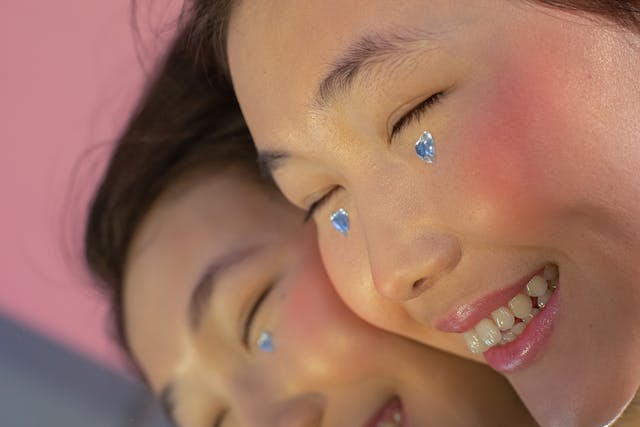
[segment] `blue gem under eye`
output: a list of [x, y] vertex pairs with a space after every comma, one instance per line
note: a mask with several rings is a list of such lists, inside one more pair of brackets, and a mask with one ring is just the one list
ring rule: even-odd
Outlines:
[[270, 332], [264, 330], [260, 335], [257, 340], [257, 344], [261, 351], [268, 353], [271, 353], [275, 351], [275, 347], [273, 342], [273, 338]]
[[331, 215], [331, 221], [334, 228], [339, 232], [346, 236], [350, 228], [350, 224], [348, 214], [344, 209], [340, 208], [335, 212]]
[[427, 163], [434, 163], [436, 154], [434, 142], [432, 135], [425, 130], [415, 145], [415, 149], [416, 153], [421, 159]]

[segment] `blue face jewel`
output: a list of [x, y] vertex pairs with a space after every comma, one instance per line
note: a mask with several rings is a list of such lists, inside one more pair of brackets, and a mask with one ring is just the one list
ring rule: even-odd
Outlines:
[[346, 236], [347, 236], [350, 228], [350, 224], [348, 214], [344, 209], [340, 208], [335, 212], [331, 215], [330, 219], [333, 226], [336, 230]]
[[436, 152], [433, 137], [429, 132], [425, 131], [418, 140], [415, 145], [415, 149], [417, 156], [427, 163], [435, 163], [435, 158]]
[[276, 350], [273, 342], [273, 338], [270, 332], [264, 330], [260, 335], [257, 340], [257, 344], [260, 350], [266, 353], [272, 353]]

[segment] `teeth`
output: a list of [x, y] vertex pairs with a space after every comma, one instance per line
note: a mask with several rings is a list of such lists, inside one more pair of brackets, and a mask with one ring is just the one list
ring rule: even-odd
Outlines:
[[502, 343], [505, 344], [514, 341], [517, 337], [518, 336], [511, 331], [507, 331], [502, 333]]
[[499, 308], [490, 314], [495, 323], [501, 331], [505, 331], [509, 329], [514, 325], [515, 319], [514, 315], [508, 308], [504, 307]]
[[522, 294], [518, 294], [507, 304], [515, 316], [521, 319], [527, 318], [531, 312], [532, 308], [532, 303], [530, 298], [526, 295]]
[[537, 304], [539, 308], [544, 308], [549, 300], [553, 294], [551, 290], [547, 290], [544, 295], [540, 296], [537, 300]]
[[489, 347], [493, 346], [497, 344], [501, 341], [501, 333], [499, 329], [494, 322], [488, 319], [483, 319], [477, 324], [475, 328], [477, 333], [482, 341]]
[[515, 324], [514, 327], [511, 328], [511, 332], [515, 334], [517, 336], [521, 334], [525, 328], [526, 326], [526, 324], [522, 322]]
[[547, 264], [544, 268], [543, 276], [546, 281], [553, 282], [557, 282], [557, 281], [559, 277], [559, 271], [557, 265]]
[[400, 411], [396, 411], [393, 416], [393, 421], [398, 425], [400, 425], [402, 421], [402, 415]]
[[[558, 267], [554, 265], [549, 265], [544, 268], [543, 274], [534, 276], [526, 285], [526, 291], [518, 294], [508, 302], [507, 306], [500, 307], [491, 313], [491, 318], [482, 319], [471, 329], [463, 334], [465, 340], [470, 351], [475, 354], [484, 352], [495, 345], [506, 344], [515, 340], [547, 304], [557, 286], [559, 276]], [[534, 308], [536, 302], [538, 307]]]
[[463, 336], [465, 340], [470, 351], [475, 354], [481, 353], [487, 350], [488, 346], [481, 340], [479, 336], [476, 332], [475, 328], [471, 330], [464, 333]]
[[548, 285], [547, 281], [543, 277], [536, 275], [528, 282], [526, 286], [527, 292], [530, 297], [538, 297], [543, 295], [547, 291]]
[[530, 322], [540, 311], [541, 310], [537, 308], [533, 308], [531, 312], [527, 318], [526, 319], [522, 319], [525, 324]]

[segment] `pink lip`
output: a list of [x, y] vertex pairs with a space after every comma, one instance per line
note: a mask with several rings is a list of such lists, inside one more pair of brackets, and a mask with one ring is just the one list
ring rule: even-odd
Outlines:
[[406, 417], [401, 400], [397, 397], [394, 397], [385, 404], [363, 427], [377, 427], [380, 422], [387, 420], [392, 418], [395, 413], [399, 411], [402, 417], [401, 426], [404, 427], [408, 427]]
[[544, 267], [520, 279], [516, 282], [498, 291], [494, 292], [471, 303], [460, 305], [449, 314], [435, 321], [435, 327], [443, 332], [454, 333], [462, 333], [467, 331], [474, 327], [481, 320], [490, 316], [491, 312], [502, 306], [506, 305], [509, 301], [524, 289], [529, 280], [544, 271]]
[[560, 287], [559, 285], [544, 309], [533, 319], [530, 322], [516, 340], [508, 344], [495, 346], [483, 353], [486, 360], [493, 369], [505, 373], [513, 372], [534, 361], [545, 345], [552, 332], [554, 321], [558, 312], [558, 302]]

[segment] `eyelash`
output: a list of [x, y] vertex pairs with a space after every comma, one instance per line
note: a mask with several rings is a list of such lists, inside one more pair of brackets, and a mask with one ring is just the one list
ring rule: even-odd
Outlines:
[[[423, 101], [408, 112], [395, 123], [391, 131], [391, 138], [393, 138], [409, 125], [413, 122], [421, 118], [427, 111], [429, 109], [439, 102], [444, 94], [444, 92], [438, 92]], [[333, 187], [332, 189], [316, 201], [312, 203], [308, 209], [304, 219], [304, 223], [307, 223], [314, 215], [317, 210], [327, 203], [331, 197], [339, 187]]]
[[438, 92], [423, 101], [408, 112], [393, 125], [390, 135], [392, 139], [409, 125], [419, 119], [432, 107], [440, 101], [444, 93], [442, 92]]
[[339, 188], [337, 186], [332, 188], [320, 198], [311, 204], [307, 211], [305, 216], [304, 223], [307, 223], [314, 215], [317, 210], [326, 204]]

